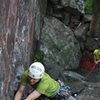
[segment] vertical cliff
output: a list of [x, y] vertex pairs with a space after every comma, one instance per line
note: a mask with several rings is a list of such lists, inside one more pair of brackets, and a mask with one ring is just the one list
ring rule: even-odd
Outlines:
[[[38, 8], [40, 7], [36, 7], [36, 0], [0, 0], [0, 100], [12, 100], [13, 96], [18, 84], [17, 83], [19, 79], [20, 74], [22, 73], [25, 68], [27, 68], [31, 61], [31, 55], [35, 49], [35, 46], [40, 33], [40, 26], [37, 32], [36, 26], [34, 25], [38, 23], [35, 21], [41, 18], [40, 14], [37, 16], [40, 16], [38, 19], [36, 19], [37, 14], [36, 13], [36, 8], [40, 9]], [[39, 20], [38, 25], [40, 22]]]

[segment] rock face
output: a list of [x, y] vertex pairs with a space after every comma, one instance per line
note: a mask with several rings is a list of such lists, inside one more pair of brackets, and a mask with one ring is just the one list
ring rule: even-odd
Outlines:
[[[85, 34], [87, 30], [89, 25], [87, 24], [79, 24], [80, 22], [80, 18], [83, 13], [83, 9], [84, 5], [80, 6], [83, 0], [49, 0], [52, 2], [54, 11], [51, 10], [50, 15], [52, 16], [46, 16], [45, 19], [44, 15], [46, 11], [47, 0], [0, 0], [0, 100], [13, 100], [13, 97], [16, 90], [17, 89], [20, 78], [21, 75], [24, 70], [24, 69], [28, 68], [30, 64], [32, 61], [31, 56], [34, 52], [36, 50], [37, 42], [39, 39], [40, 41], [40, 49], [44, 54], [43, 63], [49, 68], [47, 68], [50, 72], [54, 78], [62, 78], [61, 75], [67, 80], [65, 76], [63, 75], [67, 76], [67, 74], [66, 70], [69, 69], [77, 69], [81, 55], [80, 49], [84, 49], [84, 42], [86, 39]], [[86, 42], [86, 47], [90, 48], [90, 50], [96, 46], [96, 47], [100, 47], [100, 36], [98, 36], [98, 41], [93, 40], [91, 43], [91, 38], [87, 41]], [[70, 5], [70, 9], [74, 7], [74, 10], [72, 9], [69, 10], [67, 6], [67, 1]], [[71, 6], [71, 4], [78, 4], [75, 6]], [[84, 98], [81, 94], [79, 98]], [[62, 12], [62, 9], [65, 9], [65, 12]], [[77, 12], [79, 12], [79, 17], [76, 13]], [[73, 11], [77, 11], [73, 14], [72, 16]], [[72, 74], [73, 77], [76, 74]], [[57, 16], [60, 14], [62, 16]], [[43, 22], [43, 17], [44, 18], [44, 23]], [[94, 43], [94, 45], [90, 45]], [[90, 100], [86, 98], [85, 98], [85, 99]], [[77, 20], [74, 19], [77, 18]], [[75, 15], [76, 17], [73, 16]], [[76, 75], [78, 78], [77, 74]]]
[[[80, 54], [80, 48], [79, 44], [75, 38], [74, 39], [74, 35], [70, 28], [66, 26], [60, 21], [53, 17], [49, 17], [47, 18], [48, 17], [44, 18], [44, 25], [42, 30], [40, 46], [40, 50], [42, 51], [44, 55], [43, 62], [49, 71], [50, 73], [50, 70], [53, 77], [55, 74], [52, 73], [56, 73], [56, 76], [61, 70], [62, 68], [62, 70], [71, 69], [75, 69], [77, 68], [79, 64]], [[59, 74], [58, 79], [60, 76]]]
[[[0, 100], [12, 100], [13, 96], [18, 84], [16, 83], [18, 82], [20, 77], [19, 77], [22, 73], [24, 69], [28, 67], [31, 61], [31, 57], [30, 56], [33, 52], [35, 49], [35, 45], [38, 39], [39, 39], [40, 29], [41, 25], [40, 22], [42, 19], [42, 17], [44, 12], [43, 8], [46, 6], [43, 6], [43, 5], [46, 0], [43, 1], [42, 3], [35, 0], [28, 0], [30, 1], [24, 0], [0, 0]], [[40, 25], [38, 31], [37, 30], [36, 25]], [[42, 6], [39, 7], [37, 6], [38, 4]], [[36, 17], [37, 15], [39, 17]], [[34, 18], [38, 18], [36, 19]], [[39, 11], [36, 11], [37, 10]], [[38, 23], [37, 21], [38, 20]]]

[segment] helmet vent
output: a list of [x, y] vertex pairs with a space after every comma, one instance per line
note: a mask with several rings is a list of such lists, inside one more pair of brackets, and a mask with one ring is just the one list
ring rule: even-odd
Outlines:
[[32, 68], [33, 68], [41, 72], [43, 71], [39, 68], [35, 66], [32, 66]]

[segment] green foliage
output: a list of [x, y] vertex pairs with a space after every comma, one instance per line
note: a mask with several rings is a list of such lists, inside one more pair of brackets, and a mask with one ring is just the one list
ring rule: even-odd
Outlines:
[[84, 0], [85, 2], [85, 13], [88, 14], [92, 14], [92, 10], [93, 0]]
[[36, 51], [32, 56], [33, 61], [37, 61], [41, 62], [43, 58], [43, 53], [40, 51]]

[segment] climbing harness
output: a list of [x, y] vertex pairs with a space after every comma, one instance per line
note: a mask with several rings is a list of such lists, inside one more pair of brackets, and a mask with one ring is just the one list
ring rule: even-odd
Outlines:
[[58, 82], [60, 86], [60, 88], [58, 92], [57, 93], [57, 94], [60, 99], [58, 100], [77, 100], [72, 96], [72, 92], [70, 87], [65, 85], [62, 81], [58, 80]]

